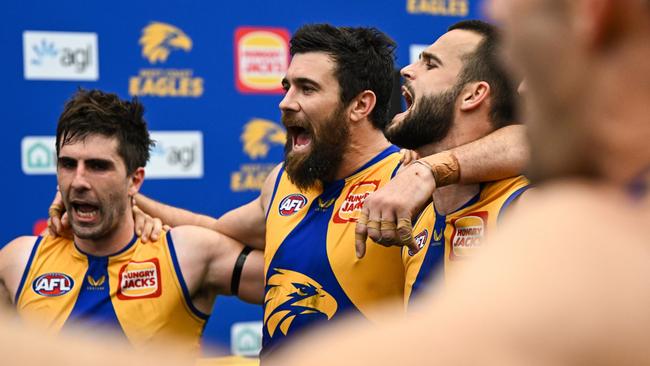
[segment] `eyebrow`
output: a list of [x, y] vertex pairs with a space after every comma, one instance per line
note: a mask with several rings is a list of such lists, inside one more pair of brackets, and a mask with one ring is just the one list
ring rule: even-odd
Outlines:
[[[292, 78], [293, 83], [297, 85], [309, 85], [318, 88], [320, 88], [320, 84], [317, 82], [311, 79], [304, 77], [298, 77], [293, 79]], [[291, 82], [285, 76], [282, 80], [282, 85], [291, 84]]]
[[420, 55], [420, 59], [424, 59], [427, 61], [432, 60], [440, 65], [443, 65], [443, 63], [439, 57], [434, 54], [429, 52], [423, 51]]

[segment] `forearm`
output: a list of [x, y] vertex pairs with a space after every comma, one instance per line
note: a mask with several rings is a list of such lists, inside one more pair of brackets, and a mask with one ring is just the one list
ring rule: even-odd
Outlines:
[[174, 227], [182, 225], [189, 225], [198, 226], [214, 230], [216, 225], [217, 219], [209, 216], [196, 213], [183, 209], [164, 204], [138, 193], [136, 196], [136, 203], [139, 208], [150, 216], [160, 218], [164, 224]]
[[[460, 146], [450, 150], [457, 161], [460, 173], [455, 183], [468, 184], [497, 180], [515, 176], [522, 173], [529, 157], [528, 145], [525, 134], [525, 127], [521, 125], [512, 125], [500, 129], [480, 139], [465, 145]], [[442, 153], [432, 155], [421, 159], [433, 166], [440, 164]], [[438, 186], [444, 185], [436, 182]]]

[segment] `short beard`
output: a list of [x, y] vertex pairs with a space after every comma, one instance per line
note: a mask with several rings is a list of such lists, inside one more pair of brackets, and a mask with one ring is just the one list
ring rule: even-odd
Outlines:
[[[111, 207], [102, 207], [99, 213], [101, 220], [99, 224], [93, 227], [84, 226], [76, 223], [72, 217], [70, 210], [69, 214], [70, 226], [75, 237], [87, 240], [99, 240], [109, 236], [116, 231], [121, 222], [120, 219], [125, 217], [126, 207], [118, 197], [110, 195], [108, 202], [110, 202]], [[72, 209], [71, 205], [67, 205], [68, 208]]]
[[312, 139], [308, 154], [292, 152], [293, 139], [287, 139], [285, 146], [285, 152], [284, 167], [291, 182], [303, 192], [334, 180], [343, 160], [344, 154], [349, 141], [349, 127], [344, 117], [345, 108], [342, 106], [335, 110], [332, 114], [320, 127], [318, 134], [312, 127], [309, 131]]
[[437, 143], [443, 140], [447, 135], [453, 124], [455, 103], [462, 89], [462, 86], [456, 85], [450, 89], [437, 95], [429, 96], [422, 96], [418, 101], [416, 106], [414, 106], [399, 124], [390, 123], [384, 131], [386, 138], [392, 143], [402, 148], [414, 150], [433, 143]]

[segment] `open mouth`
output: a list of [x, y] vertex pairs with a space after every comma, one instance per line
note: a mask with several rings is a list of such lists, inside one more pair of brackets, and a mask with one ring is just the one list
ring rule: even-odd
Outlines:
[[71, 202], [72, 212], [74, 216], [76, 221], [81, 222], [86, 222], [88, 223], [96, 221], [99, 214], [99, 207], [95, 204], [84, 201], [75, 200]]
[[287, 126], [287, 132], [292, 142], [292, 151], [300, 151], [305, 149], [309, 147], [312, 141], [312, 136], [310, 132], [306, 129], [302, 127], [296, 126]]
[[413, 104], [413, 100], [414, 100], [413, 96], [408, 87], [404, 85], [401, 89], [402, 89], [402, 95], [405, 101], [407, 110], [410, 109]]

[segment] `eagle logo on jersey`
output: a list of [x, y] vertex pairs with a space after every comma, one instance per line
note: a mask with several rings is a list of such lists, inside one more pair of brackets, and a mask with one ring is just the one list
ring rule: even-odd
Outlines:
[[171, 51], [177, 49], [181, 49], [188, 52], [192, 49], [192, 40], [180, 29], [172, 25], [160, 22], [152, 22], [143, 29], [141, 38], [139, 40], [139, 44], [142, 45], [142, 56], [147, 59], [153, 64], [166, 61]]
[[244, 130], [240, 138], [243, 143], [243, 151], [252, 159], [263, 158], [267, 156], [272, 144], [284, 145], [286, 141], [286, 132], [279, 124], [265, 119], [253, 119], [245, 125]]
[[273, 275], [268, 279], [264, 307], [264, 325], [271, 337], [275, 334], [278, 328], [285, 336], [295, 318], [308, 315], [325, 317], [329, 320], [336, 313], [338, 306], [334, 297], [324, 290], [320, 284], [304, 274], [290, 270], [276, 268]]

